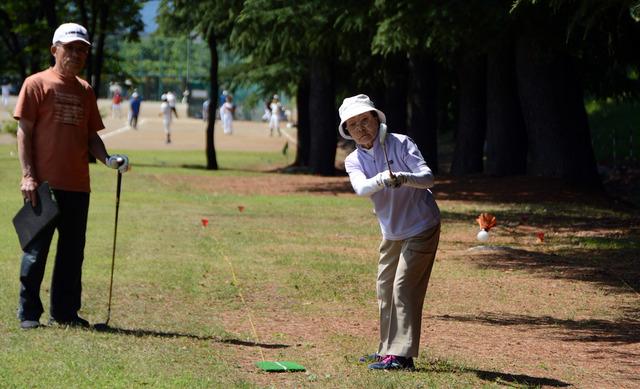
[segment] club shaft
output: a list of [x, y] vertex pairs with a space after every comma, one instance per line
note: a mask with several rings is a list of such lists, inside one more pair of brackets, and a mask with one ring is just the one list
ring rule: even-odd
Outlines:
[[114, 231], [113, 238], [112, 255], [111, 270], [109, 291], [108, 304], [108, 310], [107, 319], [104, 325], [107, 325], [110, 319], [112, 296], [113, 278], [114, 272], [115, 258], [116, 246], [117, 232], [118, 222], [119, 206], [121, 189], [122, 173], [118, 170], [117, 177], [116, 202], [115, 213]]
[[385, 142], [381, 144], [383, 151], [384, 155], [391, 178], [394, 178], [395, 176], [392, 171], [389, 160], [387, 154]]

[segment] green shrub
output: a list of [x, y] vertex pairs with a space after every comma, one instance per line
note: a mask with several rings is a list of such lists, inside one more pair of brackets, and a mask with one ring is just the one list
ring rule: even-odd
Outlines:
[[8, 121], [1, 122], [0, 125], [0, 132], [4, 133], [4, 132], [12, 134], [14, 137], [17, 134], [18, 122], [14, 120], [6, 120]]

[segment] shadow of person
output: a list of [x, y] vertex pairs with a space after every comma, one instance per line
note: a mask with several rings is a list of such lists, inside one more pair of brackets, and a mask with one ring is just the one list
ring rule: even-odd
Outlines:
[[212, 336], [204, 336], [192, 334], [176, 332], [169, 332], [145, 329], [128, 329], [104, 325], [91, 327], [94, 331], [98, 332], [139, 337], [150, 337], [173, 338], [186, 338], [204, 341], [212, 341], [220, 343], [230, 344], [244, 346], [265, 348], [266, 349], [280, 349], [290, 347], [289, 345], [283, 344], [278, 344], [260, 343], [231, 338], [229, 339]]
[[572, 386], [572, 384], [551, 378], [543, 377], [537, 377], [520, 374], [514, 374], [492, 371], [469, 368], [456, 368], [452, 366], [448, 366], [444, 367], [435, 367], [419, 368], [415, 370], [416, 372], [431, 373], [450, 373], [454, 372], [461, 373], [473, 373], [480, 379], [494, 383], [511, 386], [519, 386], [523, 385], [527, 387], [565, 387]]

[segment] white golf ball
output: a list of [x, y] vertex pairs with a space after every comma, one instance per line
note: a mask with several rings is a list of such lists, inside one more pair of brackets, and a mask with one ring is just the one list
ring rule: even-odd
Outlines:
[[478, 241], [484, 242], [488, 241], [489, 237], [489, 233], [485, 230], [484, 229], [478, 232], [477, 237]]

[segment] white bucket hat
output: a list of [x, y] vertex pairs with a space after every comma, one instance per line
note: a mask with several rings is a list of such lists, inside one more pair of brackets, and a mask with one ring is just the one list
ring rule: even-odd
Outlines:
[[91, 46], [88, 33], [85, 27], [75, 23], [64, 23], [59, 26], [54, 33], [52, 40], [52, 44], [56, 44], [57, 42], [66, 43], [77, 41], [81, 41]]
[[360, 94], [355, 96], [344, 99], [342, 104], [339, 109], [339, 114], [341, 122], [338, 128], [339, 132], [344, 139], [353, 139], [343, 127], [344, 123], [350, 118], [366, 112], [373, 111], [377, 112], [380, 123], [386, 123], [386, 117], [384, 113], [376, 108], [368, 96]]

